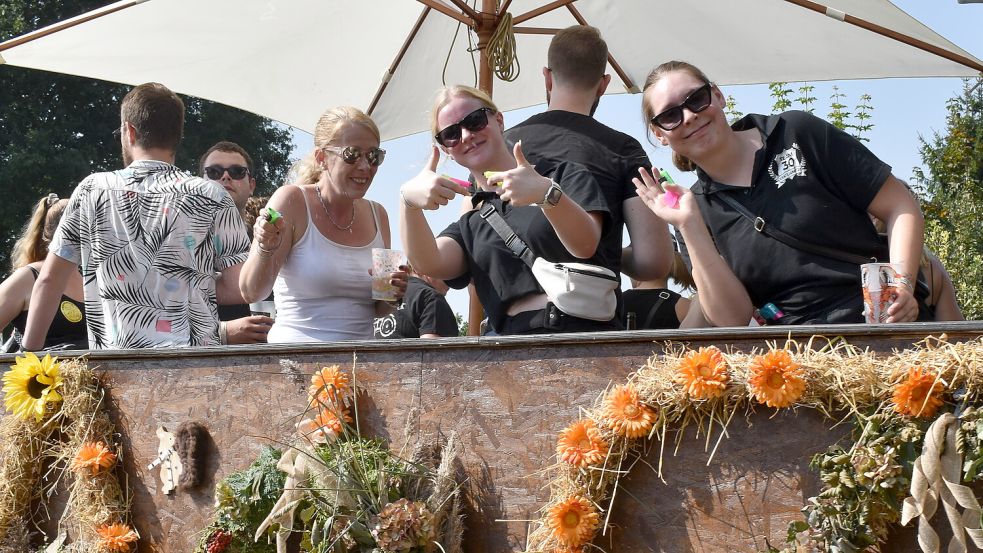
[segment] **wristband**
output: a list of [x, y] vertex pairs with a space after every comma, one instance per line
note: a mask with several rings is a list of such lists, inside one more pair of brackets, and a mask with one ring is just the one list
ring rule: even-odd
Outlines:
[[895, 278], [895, 283], [904, 285], [909, 291], [914, 292], [914, 288], [910, 279], [903, 275], [897, 275]]
[[399, 193], [403, 203], [406, 208], [413, 210], [421, 210], [424, 208], [418, 207], [413, 205], [406, 199], [402, 189], [401, 188]]
[[219, 321], [219, 331], [220, 343], [224, 345], [228, 345], [227, 328], [227, 324], [223, 321]]

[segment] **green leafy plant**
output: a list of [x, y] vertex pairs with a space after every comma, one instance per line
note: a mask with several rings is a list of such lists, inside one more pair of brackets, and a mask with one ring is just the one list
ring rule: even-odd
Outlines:
[[803, 110], [810, 113], [814, 113], [813, 105], [817, 99], [817, 98], [811, 95], [815, 89], [815, 86], [808, 83], [803, 83], [797, 89], [800, 95], [795, 100], [801, 106]]
[[851, 116], [850, 112], [845, 111], [847, 107], [844, 103], [846, 96], [835, 84], [832, 88], [833, 92], [830, 97], [831, 102], [830, 107], [831, 111], [827, 115], [827, 119], [831, 124], [840, 129], [844, 130], [848, 128], [847, 119]]
[[792, 88], [785, 82], [773, 82], [768, 85], [770, 95], [774, 101], [772, 108], [773, 113], [780, 113], [786, 111], [791, 108], [792, 104], [791, 96], [794, 92]]

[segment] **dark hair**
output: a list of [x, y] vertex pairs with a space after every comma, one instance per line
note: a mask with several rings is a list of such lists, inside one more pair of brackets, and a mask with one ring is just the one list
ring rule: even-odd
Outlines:
[[603, 76], [607, 62], [608, 48], [599, 31], [594, 27], [583, 25], [575, 25], [558, 31], [551, 42], [548, 51], [548, 66], [553, 75], [561, 84], [583, 89], [595, 88]]
[[[655, 116], [649, 103], [645, 100], [644, 95], [649, 88], [657, 83], [661, 78], [670, 73], [678, 71], [683, 71], [688, 73], [705, 84], [710, 84], [710, 79], [699, 69], [690, 63], [683, 61], [673, 60], [659, 65], [649, 73], [642, 90], [643, 94], [642, 109], [643, 120], [646, 127], [647, 135], [651, 132], [651, 119]], [[696, 165], [686, 157], [673, 152], [672, 160], [677, 169], [688, 172], [696, 170]]]
[[246, 150], [236, 143], [229, 141], [220, 141], [211, 147], [200, 157], [199, 164], [199, 174], [204, 176], [205, 161], [210, 154], [216, 151], [238, 154], [242, 156], [246, 163], [250, 176], [255, 176], [253, 160]]
[[136, 130], [136, 144], [142, 148], [158, 148], [175, 151], [182, 137], [185, 117], [185, 107], [182, 100], [171, 90], [159, 83], [146, 83], [133, 88], [124, 98], [121, 105], [121, 122], [129, 122]]
[[35, 206], [31, 217], [23, 228], [20, 236], [16, 242], [11, 253], [11, 266], [15, 270], [34, 262], [44, 260], [48, 252], [48, 245], [52, 239], [68, 201], [60, 199], [57, 194], [52, 193], [40, 199]]

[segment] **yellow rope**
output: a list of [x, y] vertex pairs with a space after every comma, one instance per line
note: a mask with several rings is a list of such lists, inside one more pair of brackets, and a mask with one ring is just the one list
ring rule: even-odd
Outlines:
[[519, 76], [520, 66], [516, 56], [516, 50], [515, 37], [512, 24], [512, 17], [510, 13], [506, 13], [501, 16], [499, 24], [490, 39], [487, 47], [490, 66], [498, 78], [507, 82], [513, 81]]

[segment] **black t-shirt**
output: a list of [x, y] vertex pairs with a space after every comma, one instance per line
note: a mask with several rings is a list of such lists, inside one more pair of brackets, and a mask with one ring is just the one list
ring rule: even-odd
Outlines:
[[524, 156], [533, 164], [543, 162], [556, 164], [565, 161], [581, 164], [592, 174], [600, 188], [608, 205], [612, 223], [605, 233], [612, 235], [603, 237], [602, 242], [607, 250], [605, 256], [615, 261], [612, 270], [619, 273], [624, 221], [622, 202], [638, 196], [631, 178], [638, 177], [638, 168], [652, 166], [641, 145], [635, 138], [606, 126], [589, 116], [561, 110], [553, 110], [535, 115], [504, 133], [510, 146], [521, 139]]
[[678, 328], [680, 324], [675, 307], [682, 295], [671, 290], [665, 289], [633, 289], [623, 291], [624, 313], [634, 313], [635, 325], [636, 329], [661, 329]]
[[868, 206], [889, 177], [891, 168], [871, 153], [859, 140], [807, 112], [791, 111], [777, 116], [749, 115], [732, 125], [738, 131], [757, 128], [763, 136], [764, 147], [755, 154], [751, 188], [732, 186], [716, 182], [698, 169], [698, 181], [692, 188], [700, 209], [720, 253], [743, 284], [756, 308], [772, 302], [786, 315], [776, 322], [784, 324], [807, 324], [863, 322], [860, 273], [858, 265], [799, 250], [754, 230], [752, 223], [716, 196], [726, 193], [771, 225], [803, 241], [868, 257], [883, 254], [883, 241], [879, 239], [867, 213]]
[[415, 277], [410, 277], [402, 304], [391, 314], [375, 320], [375, 337], [385, 339], [418, 338], [424, 334], [436, 334], [443, 337], [453, 337], [458, 335], [458, 328], [455, 316], [444, 296], [424, 281]]
[[[447, 282], [453, 288], [464, 288], [473, 278], [477, 294], [493, 328], [500, 329], [506, 315], [507, 305], [524, 296], [543, 293], [530, 268], [506, 246], [504, 241], [487, 221], [481, 218], [477, 211], [471, 211], [447, 227], [439, 236], [453, 238], [464, 251], [468, 267], [467, 272]], [[513, 230], [537, 256], [553, 262], [585, 262], [615, 270], [615, 260], [611, 258], [611, 248], [603, 241], [611, 239], [609, 233], [604, 232], [611, 224], [609, 208], [596, 181], [586, 168], [576, 163], [536, 164], [537, 172], [552, 179], [560, 186], [564, 193], [588, 212], [600, 212], [603, 216], [602, 237], [595, 255], [587, 260], [577, 259], [567, 251], [540, 207], [530, 206], [516, 208], [496, 197], [485, 200], [493, 203]]]

